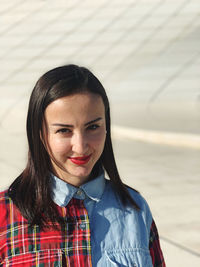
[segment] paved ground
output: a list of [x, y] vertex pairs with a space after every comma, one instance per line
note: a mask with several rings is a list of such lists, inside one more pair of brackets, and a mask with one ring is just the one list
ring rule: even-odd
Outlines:
[[[113, 119], [113, 124], [124, 133], [114, 132], [114, 141], [117, 158], [122, 177], [130, 185], [138, 189], [149, 202], [160, 232], [162, 245], [167, 265], [173, 267], [200, 266], [200, 152], [199, 148], [200, 118], [199, 114], [200, 104], [200, 77], [199, 73], [200, 61], [200, 0], [101, 0], [67, 0], [36, 0], [32, 1], [18, 0], [7, 1], [1, 0], [0, 17], [0, 139], [0, 188], [6, 187], [24, 167], [26, 156], [25, 121], [28, 98], [35, 82], [41, 74], [53, 67], [67, 63], [77, 63], [91, 68], [103, 82], [110, 96]], [[172, 138], [176, 143], [169, 138], [168, 132], [172, 133]], [[134, 133], [139, 129], [139, 133]]]

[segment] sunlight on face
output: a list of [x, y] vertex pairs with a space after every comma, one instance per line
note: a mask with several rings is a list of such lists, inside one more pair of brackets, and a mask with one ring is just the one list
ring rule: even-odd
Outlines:
[[[106, 135], [105, 108], [102, 98], [98, 95], [90, 93], [78, 93], [76, 94], [64, 97], [58, 99], [48, 105], [45, 111], [45, 118], [47, 126], [47, 141], [49, 148], [49, 152], [58, 164], [51, 160], [56, 174], [60, 178], [75, 186], [79, 186], [87, 181], [90, 174], [95, 164], [103, 152]], [[58, 165], [62, 166], [62, 170], [59, 166]]]

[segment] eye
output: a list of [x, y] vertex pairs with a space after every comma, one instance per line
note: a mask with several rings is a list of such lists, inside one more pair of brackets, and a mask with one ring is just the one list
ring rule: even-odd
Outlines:
[[89, 130], [91, 130], [93, 131], [99, 128], [100, 126], [96, 124], [93, 124], [89, 126], [86, 128]]
[[64, 133], [69, 133], [72, 131], [70, 129], [66, 128], [63, 128], [59, 129], [55, 132], [57, 133], [66, 134]]

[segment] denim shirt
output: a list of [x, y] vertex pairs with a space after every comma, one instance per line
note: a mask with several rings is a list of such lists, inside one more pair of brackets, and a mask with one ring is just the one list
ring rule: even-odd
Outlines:
[[152, 221], [152, 215], [146, 202], [140, 194], [131, 189], [128, 189], [131, 195], [140, 207], [140, 212], [130, 207], [124, 207], [117, 196], [112, 187], [110, 181], [104, 178], [104, 173], [77, 188], [54, 176], [52, 176], [52, 197], [55, 203], [60, 206], [67, 206], [72, 197], [84, 200], [84, 204], [89, 216], [91, 236], [92, 258], [92, 266], [102, 267], [109, 267], [118, 266], [123, 267], [128, 266], [134, 267], [138, 266], [145, 267], [152, 267], [152, 260], [149, 251], [149, 243], [150, 229]]

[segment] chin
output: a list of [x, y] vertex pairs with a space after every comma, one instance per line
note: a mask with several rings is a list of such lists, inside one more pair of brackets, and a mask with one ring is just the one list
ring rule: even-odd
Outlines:
[[73, 175], [74, 174], [71, 174], [75, 177], [76, 177], [80, 179], [86, 179], [84, 178], [89, 177], [90, 173], [91, 172], [83, 172], [85, 173], [81, 172], [83, 173], [77, 173]]
[[84, 178], [89, 176], [91, 172], [91, 170], [83, 170], [79, 171], [71, 172], [68, 173], [75, 177], [80, 178]]

